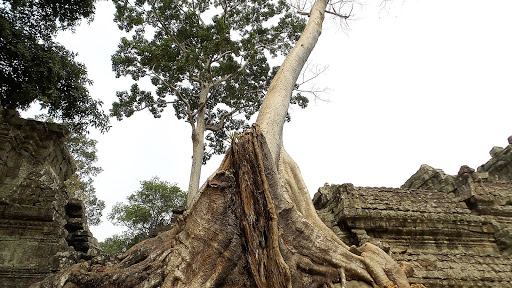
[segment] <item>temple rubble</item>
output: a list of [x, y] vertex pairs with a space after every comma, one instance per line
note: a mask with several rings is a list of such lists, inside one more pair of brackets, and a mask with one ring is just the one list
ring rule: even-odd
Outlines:
[[[506, 148], [494, 147], [491, 151], [491, 159], [475, 170], [463, 165], [457, 175], [447, 175], [441, 170], [424, 165], [400, 188], [355, 187], [351, 184], [325, 185], [315, 194], [313, 202], [322, 220], [347, 244], [358, 246], [370, 241], [390, 253], [402, 266], [412, 283], [423, 284], [427, 287], [512, 287], [512, 136]], [[96, 240], [88, 230], [82, 202], [73, 198], [63, 183], [75, 172], [73, 161], [64, 144], [65, 130], [61, 125], [23, 119], [15, 112], [0, 109], [0, 287], [25, 287], [64, 267], [83, 261], [106, 265], [112, 260], [102, 255]]]
[[96, 261], [102, 257], [96, 240], [88, 230], [83, 202], [73, 198], [63, 184], [74, 172], [76, 168], [63, 140], [68, 131], [58, 124], [23, 119], [14, 111], [0, 109], [0, 287], [27, 287], [32, 283], [42, 280], [51, 273], [78, 262], [91, 259], [96, 256]]
[[411, 283], [423, 284], [427, 287], [512, 287], [512, 135], [508, 140], [510, 145], [504, 148], [494, 147], [490, 153], [492, 158], [476, 170], [463, 165], [457, 175], [447, 175], [441, 170], [424, 165], [400, 188], [383, 188], [355, 187], [351, 184], [335, 185], [325, 185], [315, 194], [313, 202], [321, 218], [346, 244], [358, 246], [370, 242], [389, 252], [395, 260], [402, 263]]

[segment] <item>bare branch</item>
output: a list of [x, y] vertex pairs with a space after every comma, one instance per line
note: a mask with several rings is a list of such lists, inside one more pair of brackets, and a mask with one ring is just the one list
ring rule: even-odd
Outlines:
[[[326, 65], [320, 68], [316, 65], [315, 64], [313, 68], [310, 68], [311, 64], [309, 63], [310, 62], [306, 63], [302, 73], [302, 82], [297, 84], [300, 86], [309, 82], [315, 79], [328, 70], [329, 66]], [[309, 72], [313, 73], [313, 76], [312, 76], [307, 79], [306, 78], [306, 73]]]
[[193, 113], [192, 112], [192, 117], [195, 117], [199, 112], [200, 111], [205, 107], [206, 103], [203, 102], [202, 104], [201, 102], [197, 110]]
[[312, 87], [312, 89], [307, 90], [295, 89], [294, 91], [300, 92], [301, 93], [305, 93], [313, 95], [316, 104], [316, 101], [329, 102], [331, 100], [321, 97], [321, 94], [325, 94], [332, 90], [326, 87], [322, 88]]
[[[315, 102], [318, 100], [320, 101], [329, 102], [329, 100], [322, 98], [320, 95], [328, 92], [330, 89], [326, 87], [318, 87], [314, 84], [307, 89], [298, 89], [308, 83], [311, 84], [310, 82], [314, 80], [327, 71], [328, 67], [327, 65], [320, 67], [317, 65], [311, 65], [311, 62], [306, 62], [300, 76], [301, 80], [300, 83], [297, 83], [297, 88], [293, 90], [301, 93], [305, 93], [313, 95]], [[312, 74], [312, 76], [308, 75]]]
[[215, 62], [220, 60], [227, 55], [234, 53], [230, 50], [227, 51], [223, 52], [222, 54], [218, 55], [215, 57], [213, 57], [212, 62]]
[[[327, 10], [325, 12], [326, 14], [330, 14], [343, 19], [347, 19], [351, 17], [351, 15], [350, 13], [346, 15], [341, 14], [335, 11], [331, 11]], [[310, 16], [310, 12], [298, 11], [296, 13], [303, 16]], [[352, 10], [351, 11], [352, 13]]]
[[[350, 13], [346, 15], [340, 14], [338, 12], [334, 11], [327, 11], [329, 10], [325, 11], [328, 14], [330, 14], [343, 19], [347, 19], [352, 16], [351, 15]], [[352, 13], [352, 10], [351, 11]]]
[[303, 11], [308, 11], [310, 10], [312, 5], [311, 1], [296, 0], [294, 1], [290, 1], [289, 6], [299, 14], [305, 16], [310, 16], [308, 15], [310, 14]]
[[[326, 14], [329, 14], [334, 16], [342, 21], [342, 26], [346, 26], [346, 20], [353, 17], [354, 3], [359, 3], [358, 0], [340, 0], [338, 1], [329, 1], [327, 8], [325, 11]], [[292, 3], [292, 8], [294, 8], [297, 14], [308, 17], [310, 16], [310, 12], [307, 12], [309, 7], [307, 1], [298, 1], [294, 6]], [[348, 13], [341, 11], [348, 10], [343, 8], [349, 4], [351, 5]], [[390, 0], [383, 0], [388, 1]]]
[[307, 12], [301, 11], [297, 11], [296, 13], [303, 16], [308, 16], [309, 18], [310, 14], [311, 13]]

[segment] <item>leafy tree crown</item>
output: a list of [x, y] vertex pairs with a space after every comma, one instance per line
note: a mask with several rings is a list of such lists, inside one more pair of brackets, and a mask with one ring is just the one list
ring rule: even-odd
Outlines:
[[[131, 39], [122, 38], [117, 51], [112, 57], [113, 67], [117, 77], [129, 76], [135, 81], [130, 90], [117, 93], [118, 101], [114, 102], [111, 113], [119, 119], [130, 116], [137, 111], [148, 109], [156, 118], [160, 117], [165, 108], [172, 105], [178, 119], [183, 119], [191, 124], [195, 123], [199, 109], [206, 108], [206, 130], [211, 132], [206, 138], [209, 143], [210, 153], [206, 153], [205, 161], [214, 153], [224, 153], [228, 132], [247, 128], [247, 122], [258, 110], [271, 80], [277, 69], [269, 65], [269, 58], [286, 53], [298, 38], [304, 26], [304, 19], [290, 12], [290, 8], [285, 1], [262, 1], [258, 0], [244, 1], [213, 1], [201, 0], [197, 1], [143, 0], [114, 0], [117, 10], [114, 18], [120, 29], [133, 33]], [[137, 82], [148, 76], [155, 88], [154, 92], [142, 90]], [[206, 103], [200, 103], [199, 92], [206, 87], [210, 90]], [[307, 105], [307, 97], [295, 97], [293, 102]]]
[[120, 203], [115, 204], [108, 216], [109, 220], [116, 225], [126, 226], [128, 230], [119, 234], [110, 237], [99, 243], [104, 252], [111, 255], [117, 255], [125, 252], [131, 247], [139, 242], [155, 235], [160, 227], [168, 227], [171, 223], [172, 209], [184, 206], [186, 201], [186, 192], [182, 191], [179, 187], [166, 181], [162, 181], [157, 177], [153, 177], [151, 180], [141, 181], [141, 187], [127, 198], [128, 203]]
[[24, 110], [34, 103], [38, 103], [43, 109], [47, 109], [50, 117], [70, 123], [70, 128], [76, 131], [85, 132], [87, 127], [92, 126], [105, 132], [108, 128], [108, 117], [101, 109], [102, 102], [94, 99], [89, 95], [87, 86], [93, 83], [88, 77], [85, 66], [75, 60], [76, 54], [69, 51], [59, 44], [52, 40], [58, 31], [66, 29], [73, 29], [83, 19], [92, 20], [94, 13], [94, 0], [9, 0], [0, 2], [0, 103], [4, 108]]
[[157, 177], [153, 177], [151, 180], [141, 181], [141, 188], [132, 194], [127, 198], [128, 202], [127, 204], [119, 202], [114, 205], [111, 212], [108, 215], [108, 219], [116, 225], [121, 225], [127, 227], [130, 231], [136, 235], [141, 235], [146, 239], [159, 227], [171, 224], [172, 211], [173, 209], [184, 205], [186, 197], [186, 193], [180, 189], [177, 185], [161, 180]]

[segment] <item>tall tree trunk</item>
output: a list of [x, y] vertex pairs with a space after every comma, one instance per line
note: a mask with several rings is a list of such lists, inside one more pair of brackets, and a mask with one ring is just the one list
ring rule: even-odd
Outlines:
[[291, 92], [304, 63], [320, 35], [326, 0], [317, 0], [311, 12], [310, 19], [302, 36], [278, 72], [264, 101], [256, 124], [236, 140], [226, 154], [222, 164], [202, 188], [189, 209], [172, 229], [136, 245], [120, 257], [121, 262], [109, 268], [81, 263], [59, 272], [32, 287], [239, 287], [279, 288], [284, 287], [347, 287], [348, 281], [355, 281], [359, 287], [410, 287], [405, 274], [387, 253], [370, 244], [349, 248], [326, 227], [317, 216], [297, 165], [282, 147], [282, 130]]
[[197, 116], [196, 125], [192, 132], [193, 151], [192, 158], [192, 162], [190, 175], [189, 186], [187, 197], [187, 206], [190, 207], [197, 195], [199, 188], [200, 182], [200, 178], [204, 153], [204, 137], [206, 125], [205, 120], [205, 106], [207, 98], [209, 91], [209, 85], [202, 84], [201, 90], [199, 96], [199, 108]]
[[293, 48], [287, 56], [273, 80], [266, 95], [259, 112], [256, 123], [260, 125], [261, 129], [267, 140], [271, 152], [274, 157], [274, 161], [278, 162], [279, 158], [279, 152], [282, 146], [283, 127], [288, 109], [292, 92], [303, 67], [314, 48], [320, 36], [325, 13], [325, 9], [327, 5], [328, 0], [317, 0], [311, 10], [310, 18], [300, 38]]
[[310, 18], [300, 38], [288, 55], [273, 80], [266, 95], [259, 112], [256, 123], [260, 126], [268, 144], [274, 160], [278, 165], [281, 177], [283, 182], [282, 185], [287, 194], [300, 212], [311, 221], [327, 233], [334, 237], [340, 245], [347, 249], [348, 248], [321, 220], [318, 216], [310, 198], [309, 193], [301, 175], [299, 167], [284, 149], [282, 138], [285, 119], [289, 106], [290, 98], [297, 80], [306, 62], [317, 43], [322, 31], [322, 26], [325, 15], [325, 11], [328, 1], [326, 0], [318, 0], [314, 4], [310, 12]]

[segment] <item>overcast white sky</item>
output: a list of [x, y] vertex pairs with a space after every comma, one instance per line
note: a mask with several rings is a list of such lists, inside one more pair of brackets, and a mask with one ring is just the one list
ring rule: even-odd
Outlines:
[[[305, 111], [295, 107], [291, 112], [292, 122], [285, 126], [285, 147], [300, 166], [311, 195], [325, 183], [352, 183], [357, 186], [376, 186], [399, 187], [424, 163], [454, 175], [463, 164], [476, 168], [490, 159], [488, 152], [493, 146], [505, 146], [512, 131], [512, 0], [477, 1], [473, 0], [418, 0], [396, 1], [385, 9], [379, 8], [380, 1], [367, 0], [362, 12], [358, 13], [350, 23], [350, 29], [341, 31], [336, 25], [327, 23], [310, 62], [330, 67], [317, 84], [330, 87], [329, 102], [313, 102]], [[98, 140], [99, 165], [105, 170], [95, 180], [98, 196], [107, 202], [106, 215], [114, 203], [122, 200], [139, 188], [139, 182], [155, 176], [176, 183], [183, 189], [187, 188], [192, 153], [189, 124], [175, 119], [173, 111], [169, 109], [161, 119], [154, 119], [146, 110], [120, 122], [112, 120], [112, 129], [104, 135], [93, 132], [92, 137]], [[78, 61], [84, 62], [94, 83], [90, 91], [93, 97], [102, 99], [106, 110], [115, 99], [115, 91], [130, 89], [131, 79], [116, 79], [111, 69], [110, 57], [115, 51], [121, 34], [112, 20], [114, 10], [111, 2], [97, 3], [96, 20], [90, 25], [82, 25], [75, 34], [63, 33], [57, 39], [69, 49], [79, 53]], [[91, 229], [100, 241], [120, 230], [109, 223], [105, 218], [102, 225]], [[218, 156], [203, 169], [202, 181], [212, 173], [220, 161]]]

